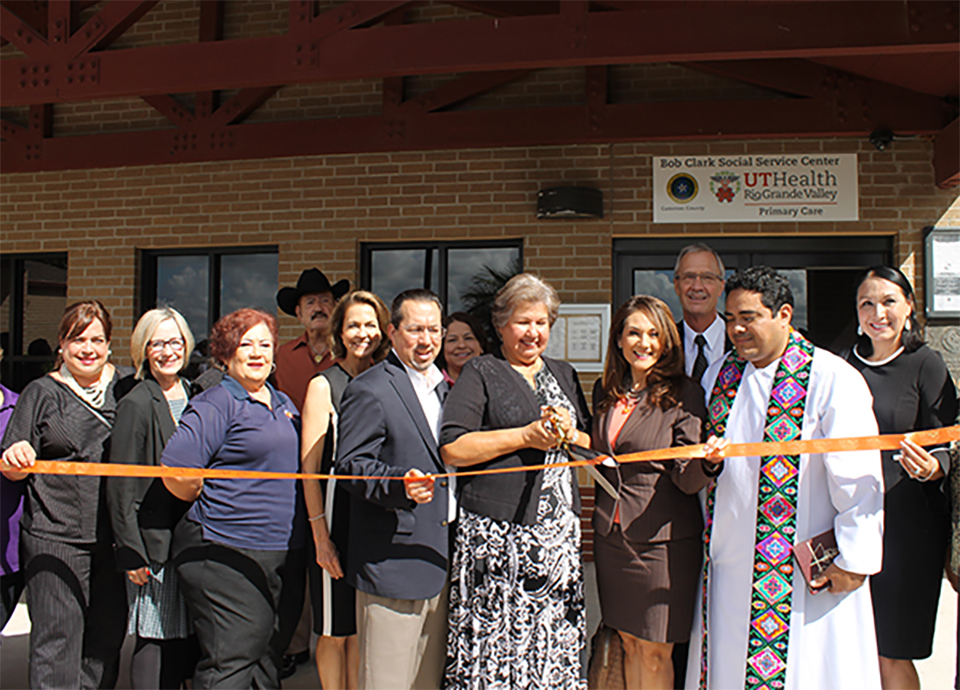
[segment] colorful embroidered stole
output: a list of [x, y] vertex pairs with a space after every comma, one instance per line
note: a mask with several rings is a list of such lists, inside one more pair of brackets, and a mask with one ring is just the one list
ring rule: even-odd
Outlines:
[[[790, 618], [791, 614], [793, 565], [790, 556], [794, 545], [799, 477], [799, 456], [778, 456], [763, 456], [759, 473], [752, 595], [745, 681], [746, 690], [781, 690], [785, 687]], [[785, 441], [800, 438], [813, 354], [813, 345], [793, 330], [788, 345], [777, 369], [766, 413], [764, 441]], [[712, 391], [709, 408], [708, 433], [722, 437], [747, 363], [733, 351], [727, 356]], [[708, 667], [708, 625], [709, 556], [717, 482], [713, 480], [707, 490], [702, 585], [702, 632], [700, 689], [707, 689]]]

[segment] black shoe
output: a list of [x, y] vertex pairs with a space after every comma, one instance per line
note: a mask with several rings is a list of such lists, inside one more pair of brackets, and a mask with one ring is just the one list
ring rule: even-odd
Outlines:
[[291, 655], [297, 665], [301, 665], [310, 661], [310, 650], [304, 650], [300, 652], [292, 655]]
[[297, 666], [295, 655], [284, 655], [282, 661], [282, 667], [280, 673], [281, 680], [287, 679], [295, 674]]

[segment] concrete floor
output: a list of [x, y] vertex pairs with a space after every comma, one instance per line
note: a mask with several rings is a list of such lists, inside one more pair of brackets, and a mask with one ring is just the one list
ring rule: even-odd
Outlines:
[[[944, 579], [933, 654], [929, 659], [917, 662], [917, 666], [923, 687], [932, 690], [945, 690], [953, 687], [957, 648], [957, 630], [958, 596]], [[25, 605], [21, 603], [11, 621], [3, 631], [0, 646], [0, 690], [12, 690], [27, 687], [27, 661], [29, 646], [29, 620]], [[588, 633], [589, 637], [595, 632], [600, 617], [594, 568], [592, 562], [585, 567]], [[299, 667], [296, 674], [282, 683], [285, 689], [318, 689], [319, 683], [316, 668], [312, 662]], [[128, 638], [124, 648], [121, 674], [118, 689], [130, 688], [128, 670], [133, 638]]]

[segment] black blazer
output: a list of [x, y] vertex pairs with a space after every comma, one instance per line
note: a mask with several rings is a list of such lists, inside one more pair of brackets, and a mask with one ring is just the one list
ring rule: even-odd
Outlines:
[[[354, 496], [350, 508], [349, 547], [345, 572], [347, 581], [357, 589], [383, 597], [418, 600], [432, 598], [442, 590], [447, 578], [449, 552], [447, 480], [438, 480], [432, 502], [419, 505], [407, 498], [403, 482], [393, 479], [337, 480]], [[336, 474], [381, 477], [400, 477], [413, 467], [429, 474], [446, 472], [419, 400], [406, 371], [395, 353], [391, 352], [387, 359], [352, 380], [345, 389], [340, 407], [335, 465]], [[444, 381], [437, 390], [442, 399], [448, 387]]]
[[[173, 528], [191, 505], [168, 493], [161, 478], [133, 478], [109, 477], [107, 481], [107, 498], [117, 551], [117, 565], [120, 570], [131, 570], [146, 566], [152, 561], [163, 563], [169, 560]], [[155, 380], [148, 378], [135, 385], [118, 403], [109, 460], [114, 463], [152, 465], [159, 465], [163, 449], [176, 427], [162, 390]], [[190, 385], [184, 380], [186, 391]]]
[[[447, 400], [440, 437], [441, 445], [452, 442], [469, 432], [520, 427], [539, 419], [541, 412], [535, 393], [525, 379], [497, 353], [474, 358], [465, 364]], [[528, 471], [458, 478], [459, 503], [464, 509], [499, 520], [529, 525], [535, 524], [543, 476], [543, 471]], [[544, 357], [543, 361], [575, 408], [577, 428], [588, 433], [590, 428], [588, 408], [575, 370], [569, 363]], [[524, 449], [469, 468], [470, 470], [543, 464], [546, 453], [535, 449]], [[576, 477], [571, 473], [575, 512], [580, 513], [580, 497]]]

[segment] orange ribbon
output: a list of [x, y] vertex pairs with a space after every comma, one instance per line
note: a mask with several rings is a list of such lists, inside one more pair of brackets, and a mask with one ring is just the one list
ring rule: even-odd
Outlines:
[[[220, 479], [327, 479], [354, 480], [388, 479], [399, 480], [404, 477], [375, 477], [356, 475], [291, 473], [226, 469], [177, 468], [164, 466], [58, 461], [38, 461], [34, 466], [27, 468], [14, 468], [3, 464], [2, 469], [38, 474], [127, 477], [161, 477]], [[897, 450], [906, 438], [923, 447], [960, 440], [960, 425], [942, 428], [904, 434], [828, 439], [796, 440], [792, 441], [730, 444], [722, 452], [723, 458], [757, 456], [787, 455], [868, 450]], [[550, 467], [579, 467], [598, 464], [609, 456], [582, 449], [590, 458], [558, 463], [455, 472], [429, 475], [433, 478], [475, 476], [540, 470]], [[620, 464], [665, 460], [700, 458], [705, 456], [704, 444], [646, 451], [613, 457]], [[570, 450], [574, 454], [578, 453], [576, 445]]]

